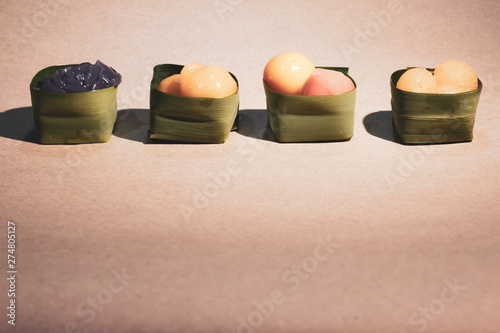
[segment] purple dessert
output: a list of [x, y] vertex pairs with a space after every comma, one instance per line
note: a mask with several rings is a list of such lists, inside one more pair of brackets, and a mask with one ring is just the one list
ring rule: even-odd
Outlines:
[[94, 65], [86, 62], [76, 66], [72, 66], [62, 69], [57, 70], [52, 78], [47, 73], [42, 81], [38, 82], [37, 87], [38, 89], [47, 91], [72, 93], [92, 91], [107, 88], [113, 86], [118, 86], [121, 82], [121, 75], [111, 68], [98, 60]]

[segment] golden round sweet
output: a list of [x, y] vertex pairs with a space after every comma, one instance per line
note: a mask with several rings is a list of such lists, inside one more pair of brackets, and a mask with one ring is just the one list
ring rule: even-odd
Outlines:
[[193, 73], [198, 70], [204, 67], [205, 67], [205, 65], [201, 63], [196, 62], [192, 62], [187, 64], [185, 64], [180, 73], [181, 76], [186, 76]]
[[174, 74], [162, 80], [158, 86], [158, 90], [163, 92], [166, 93], [177, 95], [181, 95], [180, 82], [180, 78], [181, 78], [180, 74]]
[[442, 85], [437, 87], [436, 93], [441, 94], [453, 94], [462, 92], [459, 87], [454, 86], [452, 85]]
[[190, 63], [185, 65], [180, 74], [180, 88], [182, 96], [213, 98], [221, 98], [229, 96], [237, 92], [238, 88], [236, 82], [226, 69], [220, 66], [211, 66], [198, 63]]
[[423, 93], [435, 93], [437, 89], [437, 84], [431, 72], [424, 68], [413, 68], [406, 71], [400, 78], [397, 83], [397, 88], [403, 90], [412, 92]]
[[478, 83], [476, 72], [470, 66], [463, 62], [455, 59], [449, 59], [444, 61], [435, 69], [434, 74], [435, 79], [437, 84], [441, 86], [443, 85], [448, 86], [454, 86], [458, 88], [459, 92], [465, 92], [477, 89]]
[[278, 55], [269, 60], [264, 69], [264, 80], [268, 87], [277, 92], [285, 94], [300, 94], [304, 85], [309, 78], [312, 72], [315, 68], [314, 64], [305, 56], [296, 52], [287, 52]]

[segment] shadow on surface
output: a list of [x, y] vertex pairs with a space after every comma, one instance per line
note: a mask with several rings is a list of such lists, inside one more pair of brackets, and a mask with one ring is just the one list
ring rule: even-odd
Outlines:
[[270, 127], [268, 120], [267, 113], [267, 109], [249, 109], [245, 110], [239, 110], [239, 128], [237, 132], [242, 135], [249, 137], [268, 141], [277, 142], [277, 141]]
[[365, 128], [368, 133], [374, 136], [378, 137], [382, 139], [404, 145], [399, 136], [396, 132], [393, 126], [392, 115], [392, 111], [377, 111], [369, 114], [364, 117], [363, 122]]
[[124, 109], [118, 111], [115, 126], [113, 131], [113, 135], [126, 139], [143, 143], [149, 143], [149, 109]]
[[38, 143], [35, 130], [32, 107], [23, 107], [7, 110], [0, 113], [0, 137], [3, 137], [15, 140], [33, 143]]
[[207, 143], [198, 143], [175, 141], [156, 139], [152, 139], [149, 137], [150, 117], [150, 109], [124, 109], [118, 111], [117, 118], [113, 132], [115, 136], [134, 141], [140, 142], [144, 144], [176, 144], [183, 145], [181, 144], [196, 145], [207, 145]]
[[[126, 139], [139, 142], [146, 144], [197, 144], [195, 143], [189, 143], [155, 139], [153, 140], [149, 138], [149, 109], [126, 109], [118, 111], [116, 123], [113, 131], [113, 135]], [[277, 142], [268, 123], [267, 114], [267, 110], [263, 109], [252, 109], [248, 110], [239, 110], [238, 115], [238, 129], [235, 131], [242, 135], [258, 139]]]

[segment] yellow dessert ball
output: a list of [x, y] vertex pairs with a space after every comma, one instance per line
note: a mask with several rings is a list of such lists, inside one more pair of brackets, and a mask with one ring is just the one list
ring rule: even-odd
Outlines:
[[229, 73], [229, 72], [220, 66], [210, 66], [197, 63], [190, 63], [185, 65], [180, 74], [180, 88], [182, 96], [213, 98], [220, 98], [230, 96], [238, 91], [237, 83]]
[[196, 62], [192, 62], [185, 65], [182, 69], [180, 75], [182, 76], [186, 76], [204, 67], [205, 67], [205, 65], [201, 63]]
[[474, 90], [478, 88], [478, 82], [476, 73], [470, 66], [463, 62], [458, 60], [452, 59], [443, 61], [435, 70], [434, 75], [437, 84], [441, 86], [443, 85], [448, 86], [454, 86], [458, 88], [459, 92], [464, 92]]
[[453, 94], [462, 92], [458, 87], [450, 85], [442, 85], [437, 87], [436, 93], [443, 94]]
[[435, 93], [437, 89], [437, 84], [432, 73], [424, 68], [413, 68], [406, 71], [400, 78], [397, 83], [397, 88], [403, 90], [412, 92], [423, 93]]
[[164, 93], [168, 93], [176, 95], [181, 95], [180, 84], [180, 78], [181, 78], [180, 74], [174, 74], [162, 80], [158, 86], [158, 90], [164, 92]]
[[270, 89], [280, 93], [289, 94], [300, 94], [304, 85], [309, 78], [312, 72], [315, 68], [314, 64], [305, 56], [296, 52], [287, 52], [276, 56], [269, 60], [264, 69], [264, 81]]

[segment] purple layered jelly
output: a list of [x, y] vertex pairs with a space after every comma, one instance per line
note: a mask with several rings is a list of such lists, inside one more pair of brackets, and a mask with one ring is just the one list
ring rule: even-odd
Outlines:
[[38, 89], [47, 91], [73, 93], [84, 92], [102, 89], [114, 86], [118, 86], [121, 82], [121, 75], [110, 67], [97, 60], [95, 65], [86, 62], [76, 66], [72, 66], [62, 69], [57, 70], [51, 78], [47, 73], [43, 80], [38, 82], [37, 87]]

